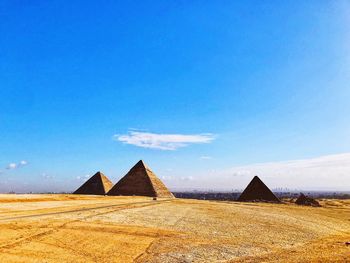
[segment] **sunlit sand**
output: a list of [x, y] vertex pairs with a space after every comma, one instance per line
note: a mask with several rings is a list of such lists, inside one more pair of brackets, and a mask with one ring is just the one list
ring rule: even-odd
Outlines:
[[279, 204], [220, 202], [177, 199], [163, 199], [153, 200], [147, 197], [119, 197], [68, 195], [0, 195], [0, 218], [1, 222], [0, 249], [0, 262], [205, 262], [259, 262], [268, 260], [274, 262], [332, 261], [346, 262], [349, 258], [350, 248], [344, 244], [350, 239], [350, 201], [331, 200], [321, 201], [323, 208], [303, 207], [292, 204]]

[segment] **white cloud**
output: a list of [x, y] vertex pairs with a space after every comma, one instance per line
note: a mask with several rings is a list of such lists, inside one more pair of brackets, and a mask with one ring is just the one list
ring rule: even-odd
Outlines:
[[24, 166], [28, 164], [28, 162], [24, 160], [20, 161], [21, 162], [17, 165], [21, 166]]
[[84, 180], [89, 178], [91, 176], [89, 175], [86, 175], [82, 176], [77, 176], [76, 179], [79, 180]]
[[174, 179], [174, 177], [172, 176], [162, 176], [161, 179], [167, 181], [175, 180]]
[[195, 180], [193, 176], [183, 176], [179, 178], [181, 179], [179, 180], [184, 181], [194, 181]]
[[196, 179], [192, 176], [170, 176], [164, 175], [166, 176], [161, 176], [161, 179], [165, 181], [165, 182], [169, 182], [169, 183], [177, 185], [182, 184], [186, 182], [194, 181]]
[[45, 179], [52, 179], [55, 177], [46, 173], [42, 173], [42, 177]]
[[145, 132], [130, 131], [125, 135], [113, 135], [114, 139], [123, 143], [145, 148], [165, 150], [175, 150], [181, 147], [185, 147], [191, 144], [209, 143], [214, 140], [214, 136], [208, 133], [204, 134], [195, 134], [191, 135], [177, 134], [160, 134]]
[[203, 160], [209, 160], [213, 158], [210, 156], [201, 156], [200, 159]]
[[9, 163], [7, 167], [5, 168], [9, 170], [15, 169], [19, 166], [15, 163]]
[[7, 170], [11, 170], [24, 166], [28, 164], [28, 162], [24, 160], [23, 160], [18, 163], [9, 163], [6, 168]]

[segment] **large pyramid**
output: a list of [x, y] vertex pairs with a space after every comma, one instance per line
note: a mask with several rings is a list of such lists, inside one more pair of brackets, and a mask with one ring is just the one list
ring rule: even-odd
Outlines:
[[255, 176], [243, 192], [238, 199], [238, 201], [258, 201], [277, 202], [281, 202], [272, 192], [260, 179], [258, 176]]
[[130, 196], [135, 195], [139, 196], [162, 197], [173, 198], [173, 195], [162, 182], [145, 164], [141, 159], [119, 182], [115, 184], [112, 188], [107, 194], [110, 195], [123, 195]]
[[81, 194], [100, 195], [104, 195], [112, 188], [113, 184], [103, 173], [99, 172], [98, 172], [90, 178], [72, 194]]

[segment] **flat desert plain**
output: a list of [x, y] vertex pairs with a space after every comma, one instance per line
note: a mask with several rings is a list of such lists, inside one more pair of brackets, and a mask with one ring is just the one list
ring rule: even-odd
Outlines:
[[350, 240], [350, 200], [321, 200], [322, 208], [301, 207], [293, 204], [273, 204], [226, 202], [177, 199], [160, 199], [155, 201], [145, 197], [121, 197], [66, 195], [0, 195], [0, 262], [184, 262], [350, 262], [350, 246], [344, 244]]

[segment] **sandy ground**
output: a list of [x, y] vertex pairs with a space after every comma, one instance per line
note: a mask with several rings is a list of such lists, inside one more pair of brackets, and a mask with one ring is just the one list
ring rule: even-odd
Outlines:
[[216, 262], [350, 262], [350, 246], [346, 246], [345, 242], [350, 241], [350, 200], [325, 200], [321, 202], [325, 207], [319, 208], [300, 207], [292, 204], [268, 204], [202, 201], [178, 199], [169, 200], [165, 199], [154, 201], [150, 198], [138, 197], [116, 197], [65, 195], [0, 195], [0, 262]]

